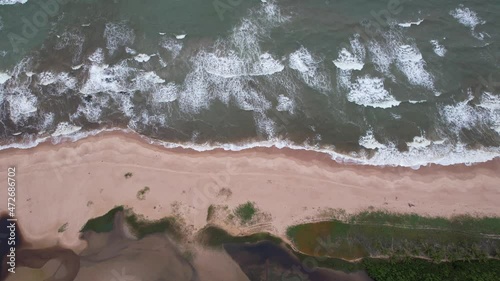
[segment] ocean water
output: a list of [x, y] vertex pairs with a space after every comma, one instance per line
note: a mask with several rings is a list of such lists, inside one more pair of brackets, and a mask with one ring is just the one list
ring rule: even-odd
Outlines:
[[57, 142], [77, 139], [106, 130], [134, 131], [153, 141], [169, 146], [191, 147], [200, 150], [218, 148], [237, 150], [258, 146], [288, 147], [326, 152], [336, 161], [361, 164], [417, 167], [430, 164], [480, 163], [500, 156], [500, 22], [500, 2], [493, 0], [474, 1], [346, 0], [339, 1], [257, 0], [174, 1], [92, 0], [0, 0], [0, 148], [34, 146], [43, 141]]

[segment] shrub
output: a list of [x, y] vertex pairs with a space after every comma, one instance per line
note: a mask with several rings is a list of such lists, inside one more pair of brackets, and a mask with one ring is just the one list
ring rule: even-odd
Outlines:
[[250, 221], [256, 213], [256, 209], [253, 202], [248, 202], [238, 206], [235, 211], [235, 216], [239, 218], [240, 219], [242, 223], [246, 223]]
[[137, 192], [137, 198], [140, 200], [144, 200], [145, 198], [146, 193], [151, 189], [147, 186], [145, 186], [145, 187]]

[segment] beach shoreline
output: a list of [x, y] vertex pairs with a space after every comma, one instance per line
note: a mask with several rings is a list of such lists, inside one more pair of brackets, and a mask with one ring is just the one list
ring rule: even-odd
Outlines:
[[[85, 249], [85, 242], [79, 239], [79, 230], [91, 218], [100, 216], [116, 206], [123, 205], [152, 220], [175, 215], [183, 220], [189, 233], [194, 234], [207, 225], [207, 210], [211, 204], [230, 211], [250, 200], [258, 209], [262, 219], [249, 225], [240, 225], [219, 217], [213, 222], [233, 234], [245, 234], [264, 231], [285, 239], [288, 226], [323, 219], [335, 210], [343, 210], [349, 215], [366, 209], [385, 210], [398, 213], [415, 213], [421, 215], [449, 217], [466, 214], [482, 216], [500, 216], [500, 173], [500, 159], [474, 165], [428, 166], [415, 170], [401, 167], [382, 167], [341, 164], [332, 160], [329, 155], [317, 152], [272, 148], [255, 148], [239, 151], [226, 151], [222, 149], [200, 152], [191, 149], [167, 148], [149, 143], [138, 134], [118, 132], [106, 132], [74, 142], [64, 142], [56, 145], [47, 142], [30, 149], [9, 149], [0, 151], [0, 167], [5, 171], [12, 166], [16, 167], [17, 194], [16, 216], [24, 238], [35, 248], [50, 247], [56, 245], [72, 249], [77, 253]], [[138, 192], [146, 187], [150, 188], [142, 200], [138, 197]], [[6, 182], [7, 172], [0, 174], [0, 181]], [[8, 201], [6, 191], [0, 197], [3, 203]], [[62, 233], [57, 230], [66, 223], [67, 227]], [[7, 210], [5, 203], [0, 206], [1, 213]], [[125, 178], [125, 173], [132, 173], [131, 177]]]

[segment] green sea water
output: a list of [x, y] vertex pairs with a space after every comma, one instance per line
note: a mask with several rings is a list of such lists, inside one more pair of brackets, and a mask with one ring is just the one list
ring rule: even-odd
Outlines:
[[253, 1], [233, 0], [141, 1], [81, 1], [29, 0], [25, 3], [6, 4], [15, 0], [3, 0], [0, 10], [0, 134], [4, 147], [31, 146], [47, 136], [56, 142], [66, 138], [79, 138], [102, 129], [125, 128], [155, 139], [200, 149], [219, 147], [234, 149], [257, 146], [283, 146], [327, 152], [337, 161], [374, 165], [394, 165], [415, 167], [432, 163], [443, 164], [483, 162], [500, 156], [500, 86], [498, 34], [500, 5], [495, 1], [362, 1]]

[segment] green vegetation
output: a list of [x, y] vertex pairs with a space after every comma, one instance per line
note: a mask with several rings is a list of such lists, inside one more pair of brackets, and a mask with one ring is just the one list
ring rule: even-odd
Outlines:
[[127, 179], [128, 179], [134, 175], [130, 172], [126, 172], [128, 173], [125, 173], [124, 177]]
[[156, 221], [149, 221], [132, 213], [126, 216], [125, 220], [131, 228], [134, 234], [135, 234], [139, 240], [148, 235], [156, 233], [167, 233], [171, 235], [175, 239], [179, 239], [182, 237], [180, 227], [175, 218], [171, 217], [167, 217]]
[[350, 217], [348, 222], [360, 224], [365, 223], [370, 223], [384, 225], [388, 225], [412, 228], [430, 228], [479, 233], [500, 234], [500, 218], [490, 217], [476, 217], [468, 215], [462, 215], [453, 217], [449, 219], [441, 217], [425, 217], [414, 214], [395, 214], [384, 211], [365, 211]]
[[105, 232], [109, 232], [113, 229], [114, 223], [114, 218], [116, 213], [121, 212], [124, 210], [123, 206], [117, 206], [102, 216], [91, 219], [86, 223], [80, 231], [81, 232], [89, 231], [93, 231], [99, 233]]
[[206, 221], [209, 222], [213, 217], [215, 213], [215, 207], [214, 205], [210, 205], [208, 208], [207, 212], [207, 216]]
[[[428, 260], [417, 258], [391, 259], [379, 258], [366, 258], [357, 262], [351, 262], [336, 258], [321, 258], [294, 251], [289, 247], [302, 264], [308, 266], [315, 266], [348, 272], [365, 271], [374, 281], [484, 281], [500, 280], [500, 260], [495, 259], [463, 261], [445, 262], [438, 263]], [[267, 233], [261, 233], [245, 236], [238, 237], [232, 236], [225, 231], [216, 227], [207, 227], [201, 231], [198, 236], [198, 240], [205, 245], [212, 247], [220, 247], [226, 243], [255, 243], [263, 241], [270, 241], [277, 244], [282, 243], [282, 240]]]
[[477, 261], [469, 262], [461, 261], [442, 263], [435, 263], [419, 259], [413, 259], [397, 262], [379, 259], [366, 259], [362, 262], [362, 266], [369, 276], [376, 281], [487, 281], [500, 280], [500, 261], [492, 259], [483, 262]]
[[479, 260], [484, 260], [490, 257], [499, 257], [500, 251], [500, 240], [498, 236], [500, 232], [500, 218], [478, 218], [462, 216], [447, 220], [443, 218], [428, 218], [415, 215], [398, 215], [382, 212], [364, 212], [348, 218], [348, 222], [336, 220], [293, 226], [287, 229], [287, 235], [299, 250], [309, 255], [351, 259], [364, 258], [372, 256], [387, 256], [392, 258], [401, 259], [412, 257], [425, 257], [434, 261]]
[[145, 198], [146, 193], [149, 192], [150, 188], [147, 186], [144, 187], [144, 188], [138, 191], [136, 197], [140, 200], [144, 200]]
[[[397, 215], [384, 212], [363, 212], [353, 216], [346, 216], [344, 212], [335, 211], [336, 219], [329, 221], [293, 226], [288, 229], [287, 234], [300, 252], [293, 250], [291, 246], [287, 246], [299, 259], [305, 265], [311, 265], [349, 272], [364, 270], [374, 281], [487, 281], [500, 280], [500, 218], [480, 218], [463, 216], [450, 219], [421, 217], [416, 215]], [[149, 221], [120, 206], [102, 216], [89, 220], [81, 231], [92, 230], [98, 232], [112, 231], [115, 213], [125, 212], [125, 220], [139, 239], [153, 233], [167, 233], [175, 239], [181, 239], [181, 224], [174, 218], [165, 218], [155, 221]], [[209, 225], [197, 234], [197, 240], [204, 245], [220, 249], [224, 243], [252, 243], [267, 241], [277, 244], [284, 244], [281, 239], [266, 233], [258, 233], [246, 236], [232, 236], [222, 229]], [[237, 207], [233, 213], [244, 222], [250, 221], [257, 211], [252, 202], [248, 202]], [[215, 206], [209, 206], [207, 216], [208, 220], [215, 213]], [[343, 259], [363, 258], [355, 263]], [[67, 228], [67, 223], [59, 228], [60, 232]], [[186, 258], [191, 258], [192, 253], [185, 251]], [[372, 258], [381, 255], [389, 258]]]
[[251, 202], [247, 202], [247, 203], [242, 204], [237, 207], [234, 212], [235, 216], [238, 217], [241, 221], [241, 223], [246, 223], [250, 221], [253, 217], [257, 211], [254, 205], [255, 204]]
[[59, 226], [58, 233], [62, 233], [63, 232], [67, 229], [68, 224], [67, 222], [64, 224], [60, 227]]
[[150, 234], [157, 233], [168, 233], [175, 239], [181, 239], [181, 225], [174, 219], [176, 218], [168, 217], [155, 221], [149, 221], [133, 213], [132, 210], [127, 210], [122, 206], [118, 206], [108, 212], [104, 215], [96, 218], [90, 219], [79, 232], [92, 231], [100, 233], [113, 231], [115, 215], [119, 212], [125, 212], [125, 219], [134, 234], [140, 239]]

